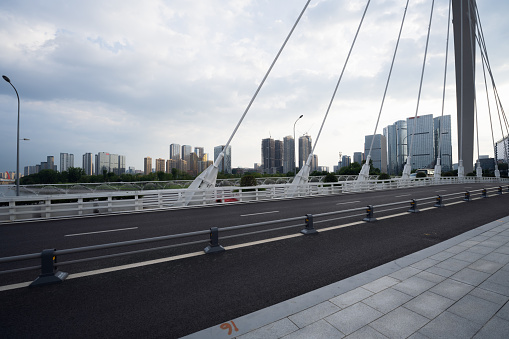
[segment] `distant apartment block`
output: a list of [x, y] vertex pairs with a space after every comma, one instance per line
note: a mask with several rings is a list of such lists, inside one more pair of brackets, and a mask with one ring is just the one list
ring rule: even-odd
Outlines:
[[64, 153], [60, 153], [60, 172], [62, 172], [67, 171], [70, 167], [74, 167], [74, 155], [72, 154]]

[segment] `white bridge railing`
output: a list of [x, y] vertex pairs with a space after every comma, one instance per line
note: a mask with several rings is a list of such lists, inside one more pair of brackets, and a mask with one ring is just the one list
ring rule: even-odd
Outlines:
[[[0, 223], [5, 223], [24, 220], [39, 220], [52, 218], [73, 217], [92, 215], [116, 213], [128, 213], [152, 210], [159, 210], [181, 208], [181, 203], [185, 194], [189, 190], [183, 189], [163, 189], [141, 190], [120, 190], [104, 192], [98, 191], [83, 193], [76, 193], [36, 195], [15, 197], [0, 197]], [[509, 179], [467, 177], [460, 179], [456, 177], [444, 177], [439, 179], [431, 178], [423, 178], [407, 180], [396, 179], [386, 180], [370, 180], [362, 182], [352, 181], [342, 181], [333, 183], [311, 182], [300, 187], [297, 191], [290, 191], [290, 184], [280, 184], [262, 185], [251, 187], [241, 187], [231, 186], [217, 187], [212, 190], [200, 190], [195, 192], [189, 206], [221, 204], [314, 196], [339, 194], [347, 192], [360, 192], [435, 185], [463, 183], [490, 183], [509, 184]]]

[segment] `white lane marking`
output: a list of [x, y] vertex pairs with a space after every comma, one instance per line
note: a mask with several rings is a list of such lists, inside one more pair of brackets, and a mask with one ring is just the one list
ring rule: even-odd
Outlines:
[[240, 215], [241, 217], [252, 216], [257, 215], [270, 214], [275, 213], [279, 213], [279, 211], [269, 211], [267, 212], [263, 212], [250, 214]]
[[410, 196], [410, 194], [403, 194], [405, 195], [400, 195], [394, 197], [396, 198], [408, 196]]
[[354, 203], [358, 203], [361, 201], [352, 201], [348, 202], [344, 202], [338, 203], [335, 205], [350, 204]]
[[86, 235], [102, 233], [114, 232], [121, 231], [129, 230], [138, 229], [138, 227], [133, 227], [129, 228], [118, 229], [99, 231], [82, 233], [74, 234], [70, 234], [64, 236], [67, 237]]
[[444, 189], [442, 190], [437, 190], [436, 192], [448, 191]]

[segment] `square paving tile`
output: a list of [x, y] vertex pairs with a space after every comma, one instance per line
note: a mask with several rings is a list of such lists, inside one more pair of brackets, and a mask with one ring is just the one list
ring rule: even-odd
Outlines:
[[340, 295], [329, 300], [329, 301], [333, 303], [341, 308], [345, 308], [350, 306], [374, 294], [373, 293], [361, 287], [355, 289]]
[[469, 262], [452, 258], [446, 259], [448, 260], [443, 261], [436, 265], [434, 266], [441, 268], [457, 272], [471, 264], [471, 262]]
[[474, 337], [474, 339], [484, 339], [503, 338], [507, 338], [509, 334], [509, 321], [497, 317], [493, 317]]
[[426, 268], [426, 272], [427, 272], [445, 277], [449, 277], [456, 273], [457, 272], [446, 269], [434, 266], [427, 269]]
[[487, 273], [492, 274], [494, 273], [504, 266], [505, 265], [496, 262], [490, 261], [483, 259], [481, 259], [477, 261], [468, 266], [468, 268]]
[[505, 320], [509, 321], [509, 303], [507, 303], [498, 311], [497, 316]]
[[362, 303], [357, 303], [347, 308], [329, 316], [325, 318], [326, 321], [343, 333], [347, 335], [363, 327], [384, 314]]
[[420, 329], [418, 332], [430, 338], [445, 338], [452, 339], [457, 338], [459, 339], [470, 338], [483, 326], [446, 311]]
[[460, 245], [458, 246], [470, 247], [474, 246], [478, 244], [479, 244], [480, 241], [475, 241], [471, 239], [466, 241], [465, 241], [457, 245]]
[[457, 254], [450, 252], [443, 251], [429, 257], [429, 259], [431, 259], [441, 261], [445, 260]]
[[424, 293], [406, 303], [402, 306], [430, 319], [437, 317], [440, 313], [444, 312], [447, 308], [454, 304], [455, 301], [431, 292], [424, 292]]
[[288, 319], [286, 318], [280, 320], [262, 327], [253, 331], [237, 337], [239, 339], [255, 339], [264, 338], [269, 339], [274, 338], [278, 338], [282, 337], [299, 329], [299, 328]]
[[509, 296], [509, 286], [507, 285], [502, 285], [495, 283], [494, 283], [487, 280], [480, 284], [479, 287], [496, 293], [501, 294], [505, 296]]
[[392, 287], [399, 291], [415, 297], [420, 294], [436, 285], [436, 283], [416, 277], [412, 277], [407, 279], [396, 285]]
[[480, 243], [479, 244], [479, 245], [496, 249], [502, 246], [507, 242], [503, 241], [499, 241], [498, 238], [498, 237], [496, 237], [496, 240], [487, 240]]
[[494, 248], [487, 247], [479, 245], [477, 245], [470, 248], [469, 251], [482, 254], [486, 254], [490, 253], [494, 251]]
[[408, 301], [412, 298], [410, 295], [403, 293], [392, 288], [388, 288], [363, 300], [362, 302], [371, 307], [385, 314], [400, 306]]
[[331, 325], [324, 320], [320, 320], [309, 325], [297, 331], [287, 335], [282, 338], [287, 339], [307, 339], [311, 338], [318, 339], [328, 339], [343, 338], [344, 334], [339, 331]]
[[332, 303], [328, 301], [326, 301], [295, 314], [287, 317], [300, 328], [302, 328], [340, 310], [340, 308]]
[[415, 332], [430, 321], [428, 319], [422, 316], [405, 308], [400, 307], [371, 323], [370, 326], [379, 332], [390, 338], [406, 338]]
[[[505, 304], [509, 299], [509, 297], [504, 295], [480, 288], [476, 288], [468, 293], [470, 294], [468, 295], [472, 295], [483, 299], [500, 305], [501, 306]], [[509, 307], [508, 310], [509, 312]]]
[[473, 322], [480, 323], [478, 324], [483, 325], [500, 309], [500, 305], [491, 302], [471, 295], [466, 295], [448, 309], [448, 311]]
[[368, 325], [367, 325], [349, 335], [345, 338], [352, 339], [364, 339], [368, 338], [373, 339], [386, 339], [387, 337], [382, 334], [374, 329]]
[[446, 279], [447, 278], [440, 275], [434, 274], [427, 271], [422, 271], [422, 272], [416, 275], [416, 277], [426, 280], [436, 283], [438, 283]]
[[508, 271], [500, 270], [496, 272], [487, 279], [487, 281], [495, 283], [502, 285], [509, 285], [509, 273]]
[[503, 246], [498, 248], [493, 252], [507, 254], [509, 255], [509, 246]]
[[469, 240], [474, 241], [481, 242], [489, 239], [490, 237], [485, 236], [481, 235], [479, 235], [477, 236], [472, 238]]
[[468, 249], [469, 247], [462, 246], [456, 245], [454, 246], [449, 248], [445, 250], [445, 251], [457, 254]]
[[472, 263], [480, 259], [485, 255], [483, 254], [481, 254], [467, 250], [467, 251], [462, 252], [452, 257], [452, 258], [460, 260], [470, 262], [468, 263]]
[[400, 282], [400, 280], [386, 276], [383, 277], [378, 279], [370, 283], [363, 285], [362, 288], [363, 288], [370, 291], [374, 293], [377, 293]]
[[415, 275], [421, 272], [421, 270], [414, 268], [409, 266], [404, 268], [389, 275], [389, 277], [391, 277], [399, 280], [403, 280]]
[[467, 268], [465, 268], [462, 270], [450, 277], [450, 279], [452, 279], [475, 286], [477, 286], [490, 277], [490, 274], [482, 272]]
[[424, 270], [437, 264], [441, 261], [437, 260], [434, 260], [429, 258], [427, 258], [420, 261], [410, 265], [412, 267], [417, 269]]
[[448, 298], [454, 300], [458, 300], [471, 291], [474, 287], [470, 285], [450, 279], [448, 279], [438, 284], [429, 291]]

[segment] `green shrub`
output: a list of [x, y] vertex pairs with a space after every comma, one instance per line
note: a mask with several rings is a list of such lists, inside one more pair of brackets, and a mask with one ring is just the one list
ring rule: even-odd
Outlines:
[[391, 178], [390, 175], [389, 175], [386, 173], [382, 173], [378, 176], [378, 180], [387, 180]]
[[245, 174], [245, 175], [241, 177], [240, 186], [243, 187], [250, 187], [255, 186], [257, 185], [256, 178], [251, 174]]

